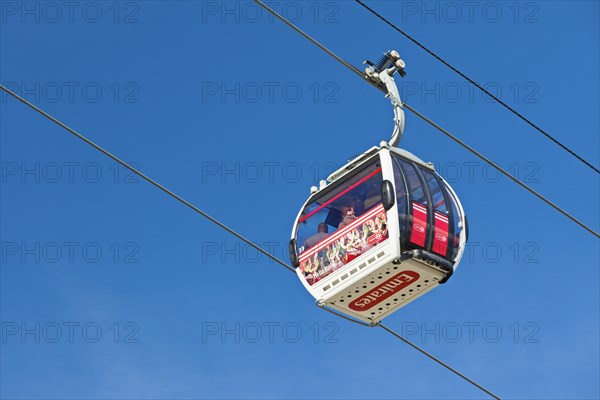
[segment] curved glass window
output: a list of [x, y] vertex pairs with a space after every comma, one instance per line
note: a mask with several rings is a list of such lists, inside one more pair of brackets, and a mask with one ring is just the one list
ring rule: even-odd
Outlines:
[[300, 266], [309, 284], [315, 283], [384, 240], [388, 237], [386, 214], [383, 208], [381, 197], [382, 175], [379, 157], [348, 177], [343, 177], [331, 185], [331, 189], [306, 205], [298, 221], [296, 234], [297, 248]]
[[396, 157], [392, 155], [392, 163], [395, 183], [396, 195], [396, 200], [399, 222], [399, 228], [401, 244], [401, 248], [404, 249], [406, 242], [407, 235], [409, 227], [407, 218], [408, 210], [408, 202], [407, 187], [403, 172]]
[[426, 170], [420, 169], [426, 181], [429, 188], [431, 197], [434, 210], [435, 211], [445, 214], [447, 214], [446, 201], [445, 203], [444, 193], [438, 182], [438, 181], [434, 174]]
[[405, 240], [402, 244], [403, 249], [418, 248], [427, 248], [427, 244], [429, 233], [429, 217], [427, 188], [422, 185], [418, 172], [412, 164], [402, 159], [398, 159], [405, 174], [406, 180], [408, 184], [410, 204], [408, 210], [407, 216], [408, 222], [407, 235]]
[[422, 186], [421, 181], [413, 165], [401, 159], [399, 160], [403, 167], [408, 184], [410, 192], [411, 201], [420, 203], [424, 205], [427, 204], [427, 197], [425, 192]]
[[450, 250], [454, 239], [452, 235], [453, 230], [450, 224], [452, 217], [448, 211], [446, 203], [448, 196], [445, 187], [441, 186], [438, 179], [435, 174], [422, 168], [421, 171], [427, 183], [432, 201], [433, 217], [432, 221], [433, 226], [431, 251], [444, 257], [448, 257], [451, 252]]
[[447, 259], [453, 261], [458, 251], [461, 215], [459, 215], [456, 200], [451, 194], [445, 181], [433, 171], [413, 163], [396, 155], [392, 155], [393, 167], [395, 178], [401, 246], [402, 251], [407, 251], [413, 249], [421, 249], [434, 253]]

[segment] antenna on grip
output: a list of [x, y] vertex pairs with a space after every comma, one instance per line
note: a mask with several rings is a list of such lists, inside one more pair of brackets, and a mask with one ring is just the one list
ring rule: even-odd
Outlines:
[[393, 76], [396, 72], [403, 77], [406, 75], [405, 68], [406, 64], [400, 57], [399, 52], [392, 50], [383, 54], [376, 64], [366, 59], [363, 64], [367, 65], [365, 72], [365, 77], [372, 82], [381, 90], [386, 93], [386, 95], [390, 100], [394, 109], [394, 130], [391, 138], [389, 142], [389, 146], [397, 146], [401, 139], [403, 133], [405, 120], [403, 106], [398, 89]]

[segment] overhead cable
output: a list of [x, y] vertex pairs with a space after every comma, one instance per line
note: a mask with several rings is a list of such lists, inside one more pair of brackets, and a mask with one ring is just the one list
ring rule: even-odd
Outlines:
[[[600, 234], [596, 232], [585, 224], [577, 219], [573, 216], [521, 181], [511, 175], [497, 164], [456, 137], [443, 128], [426, 117], [403, 101], [403, 106], [447, 136], [503, 174], [510, 178], [514, 182], [518, 184], [556, 210], [596, 237], [600, 239]], [[368, 77], [355, 67], [338, 56], [326, 47], [307, 34], [259, 0], [253, 0], [258, 4], [307, 39], [345, 66], [353, 72], [361, 77], [367, 82], [381, 91], [387, 94], [384, 89], [376, 85]]]
[[86, 143], [129, 170], [183, 204], [218, 226], [273, 260], [289, 270], [295, 273], [294, 269], [278, 258], [272, 255], [262, 248], [208, 214], [159, 183], [146, 175], [139, 170], [119, 158], [68, 126], [39, 108], [22, 97], [13, 92], [0, 84], [1, 89], [37, 112], [69, 132]]
[[544, 136], [588, 167], [595, 171], [596, 173], [600, 173], [600, 170], [551, 135], [496, 96], [472, 79], [443, 59], [431, 50], [422, 44], [411, 36], [360, 0], [356, 0], [354, 1], [370, 12], [386, 24], [404, 36], [446, 66], [504, 107]]

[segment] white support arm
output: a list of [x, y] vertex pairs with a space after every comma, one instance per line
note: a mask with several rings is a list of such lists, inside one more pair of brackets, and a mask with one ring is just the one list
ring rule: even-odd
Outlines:
[[403, 106], [398, 89], [393, 76], [397, 71], [401, 76], [405, 75], [404, 71], [405, 65], [404, 61], [400, 59], [398, 52], [394, 50], [386, 53], [376, 65], [368, 60], [364, 62], [370, 66], [364, 70], [367, 78], [377, 83], [379, 88], [383, 89], [382, 85], [385, 86], [386, 95], [390, 100], [394, 109], [394, 129], [390, 141], [387, 143], [395, 148], [399, 144], [404, 130], [405, 118]]
[[388, 94], [386, 95], [390, 100], [394, 109], [394, 129], [388, 145], [395, 147], [400, 143], [404, 129], [405, 121], [405, 117], [398, 89], [393, 77], [389, 75], [388, 71], [384, 70], [379, 74], [379, 78], [386, 86]]

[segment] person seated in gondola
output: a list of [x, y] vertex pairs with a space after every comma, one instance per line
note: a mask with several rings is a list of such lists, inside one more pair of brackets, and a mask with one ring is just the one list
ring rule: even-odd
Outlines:
[[326, 223], [320, 223], [317, 229], [317, 233], [311, 236], [307, 239], [306, 240], [304, 244], [304, 248], [307, 249], [313, 246], [322, 240], [329, 236], [328, 231], [328, 227]]
[[342, 210], [342, 220], [339, 225], [338, 229], [341, 229], [350, 224], [356, 219], [354, 207], [350, 206], [344, 206]]

